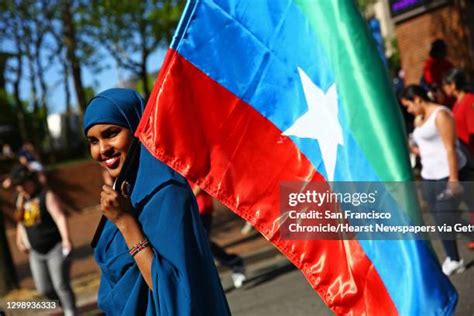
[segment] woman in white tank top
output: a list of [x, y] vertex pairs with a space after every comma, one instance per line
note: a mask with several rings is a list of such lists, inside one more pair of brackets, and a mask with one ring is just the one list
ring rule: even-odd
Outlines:
[[[412, 146], [412, 151], [420, 156], [422, 168], [421, 173], [422, 181], [422, 193], [432, 212], [437, 225], [447, 224], [452, 225], [461, 221], [458, 210], [460, 202], [456, 197], [463, 192], [459, 181], [463, 179], [465, 173], [467, 160], [460, 148], [456, 136], [454, 119], [450, 110], [446, 107], [432, 102], [422, 88], [416, 85], [410, 85], [404, 89], [401, 95], [401, 103], [407, 108], [408, 112], [417, 117], [413, 137], [416, 146]], [[463, 262], [459, 257], [456, 240], [443, 240], [443, 244], [447, 257], [443, 264], [443, 272], [448, 275], [464, 272], [465, 268]]]

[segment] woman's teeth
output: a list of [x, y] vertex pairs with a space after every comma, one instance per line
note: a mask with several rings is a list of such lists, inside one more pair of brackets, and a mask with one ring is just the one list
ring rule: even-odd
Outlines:
[[105, 161], [105, 165], [109, 168], [110, 168], [114, 167], [119, 160], [119, 157], [114, 157], [110, 158], [106, 160]]

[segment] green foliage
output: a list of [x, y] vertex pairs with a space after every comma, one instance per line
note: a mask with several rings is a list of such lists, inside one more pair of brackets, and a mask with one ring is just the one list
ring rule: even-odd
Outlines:
[[88, 86], [84, 88], [85, 96], [86, 96], [86, 100], [88, 101], [93, 98], [96, 94], [97, 93], [95, 89], [93, 87], [89, 86]]
[[0, 125], [9, 125], [16, 126], [16, 121], [15, 110], [11, 103], [10, 104], [9, 98], [5, 90], [1, 89], [0, 90]]
[[[18, 89], [14, 94], [15, 96], [9, 104], [15, 107], [15, 113], [21, 113], [21, 115], [10, 116], [10, 120], [15, 124], [24, 138], [30, 138], [38, 145], [41, 141], [41, 137], [47, 136], [46, 122], [48, 87], [45, 77], [45, 73], [51, 65], [51, 61], [55, 53], [50, 44], [51, 21], [54, 17], [55, 12], [54, 8], [57, 1], [5, 0], [0, 4], [0, 26], [1, 42], [7, 42], [9, 57], [7, 67], [10, 73], [10, 83]], [[22, 84], [25, 81], [29, 82], [30, 91], [24, 91]], [[30, 92], [27, 96], [25, 92]]]
[[360, 11], [364, 13], [369, 7], [377, 2], [377, 0], [357, 0], [356, 3], [360, 10]]
[[[156, 79], [156, 75], [154, 73], [153, 75], [149, 74], [148, 75], [148, 91], [151, 91], [153, 88], [154, 83]], [[136, 88], [135, 88], [140, 94], [145, 95], [145, 90], [143, 86], [143, 81], [141, 80], [137, 80], [136, 83]]]
[[86, 67], [94, 73], [98, 74], [111, 66], [105, 63], [104, 64], [105, 55], [99, 48], [100, 46], [93, 35], [92, 37], [90, 33], [94, 27], [101, 27], [97, 26], [91, 27], [91, 19], [90, 21], [92, 7], [89, 0], [60, 0], [65, 5], [70, 5], [70, 10], [72, 17], [73, 26], [75, 30], [76, 52], [78, 58], [81, 65]]
[[396, 70], [401, 67], [401, 60], [400, 51], [398, 46], [398, 42], [396, 38], [392, 38], [390, 42], [393, 50], [393, 54], [388, 58], [388, 65], [390, 72], [391, 75], [395, 74]]
[[119, 1], [121, 0], [94, 0], [90, 5], [90, 10], [84, 14], [85, 21], [90, 27], [90, 34], [113, 53], [122, 56], [124, 64], [133, 64], [131, 55], [143, 51], [148, 53], [154, 50], [161, 44], [169, 42], [175, 27], [179, 19], [183, 6], [183, 1], [173, 0]]

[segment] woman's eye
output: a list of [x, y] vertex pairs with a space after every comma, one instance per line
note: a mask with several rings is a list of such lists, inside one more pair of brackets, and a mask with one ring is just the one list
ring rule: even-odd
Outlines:
[[98, 140], [96, 139], [89, 139], [89, 144], [92, 145], [96, 145], [98, 142]]
[[109, 130], [105, 133], [104, 138], [113, 138], [117, 136], [120, 132], [120, 130]]

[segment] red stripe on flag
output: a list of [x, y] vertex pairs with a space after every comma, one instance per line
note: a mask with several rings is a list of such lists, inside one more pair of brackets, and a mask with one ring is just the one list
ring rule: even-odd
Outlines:
[[289, 138], [281, 135], [281, 131], [251, 107], [217, 83], [187, 61], [175, 51], [169, 50], [136, 134], [152, 154], [210, 193], [243, 218], [250, 222], [300, 269], [311, 284], [331, 309], [338, 314], [365, 315], [398, 315], [396, 309], [383, 283], [373, 265], [357, 241], [323, 240], [280, 240], [279, 228], [282, 222], [279, 207], [280, 181], [325, 181]]

